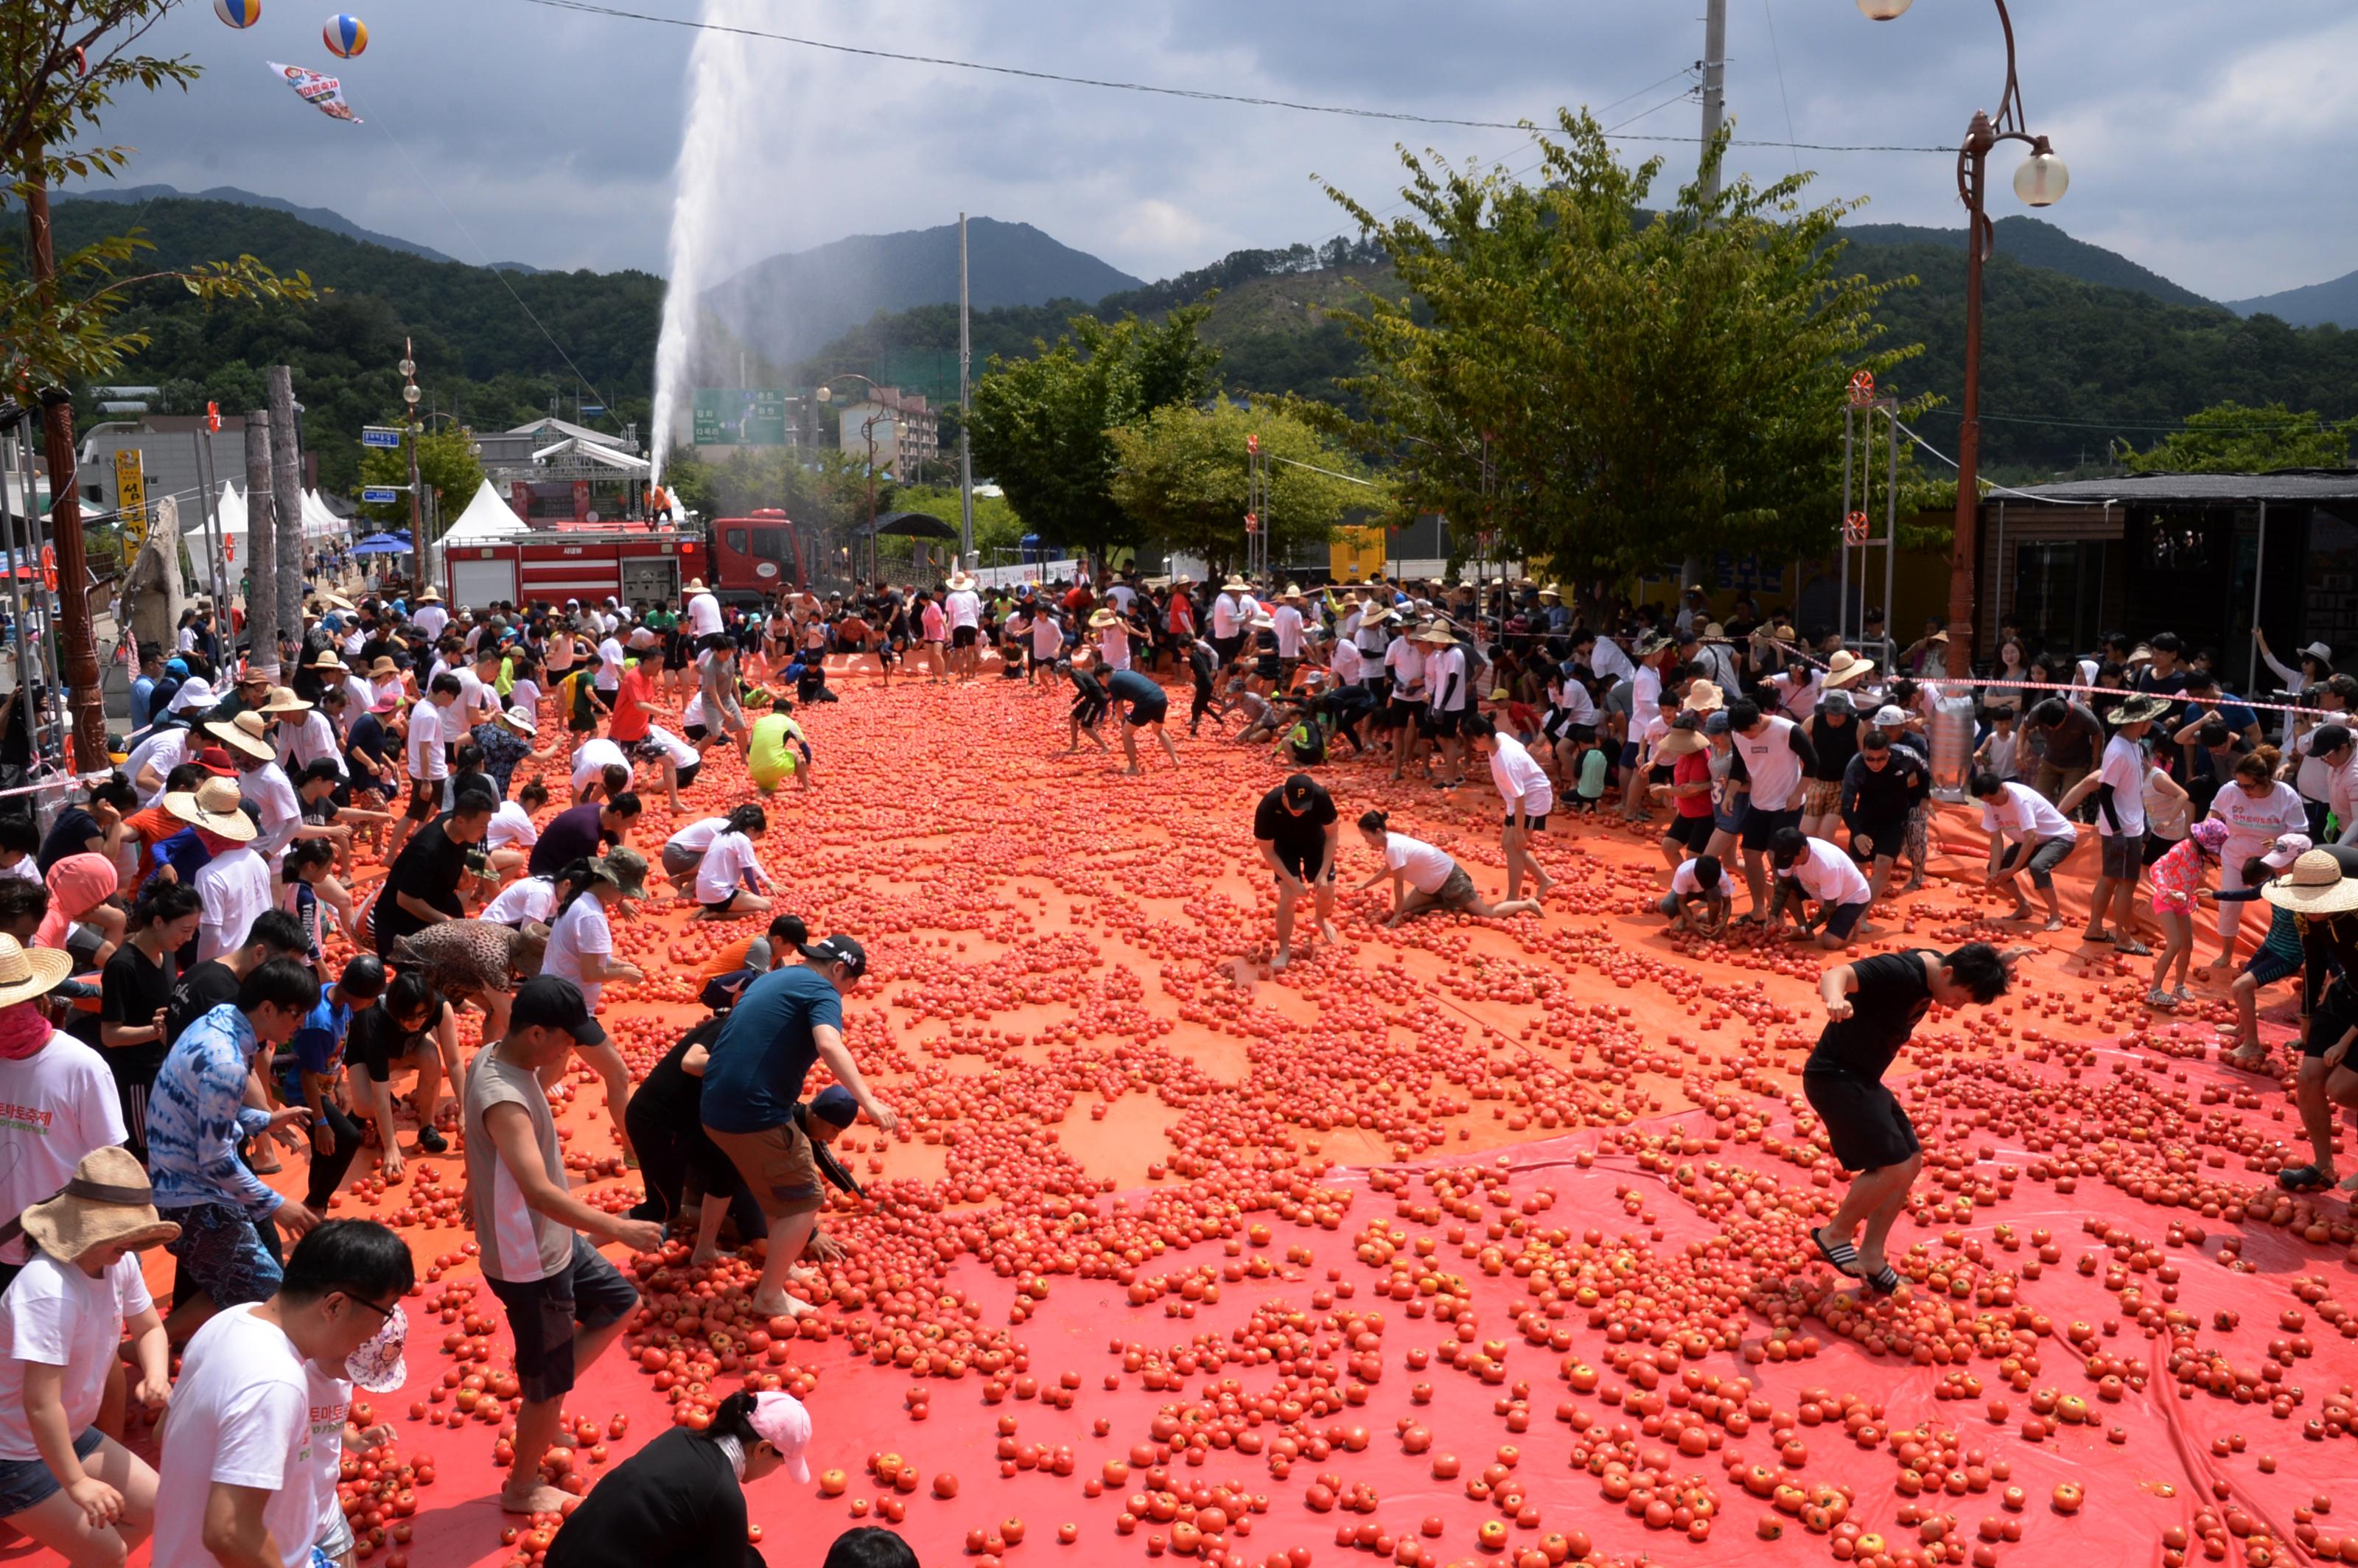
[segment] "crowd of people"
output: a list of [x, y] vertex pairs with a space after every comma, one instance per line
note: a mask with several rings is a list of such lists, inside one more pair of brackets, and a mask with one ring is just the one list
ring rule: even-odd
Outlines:
[[[1922, 883], [1934, 855], [1932, 732], [1958, 724], [2006, 920], [2065, 928], [2055, 882], [2091, 838], [2088, 940], [2156, 960], [2147, 1000], [2169, 1009], [2189, 999], [2199, 903], [2218, 909], [2212, 980], [2227, 980], [2244, 903], [2270, 905], [2268, 935], [2234, 979], [2240, 1065], [2262, 1066], [2258, 993], [2298, 979], [2307, 1028], [2295, 1093], [2315, 1154], [2285, 1185], [2333, 1186], [2332, 1108], [2358, 1105], [2358, 862], [2352, 680], [2312, 644], [2280, 706], [2243, 701], [2168, 633], [2069, 659], [2029, 658], [2009, 627], [1986, 670], [1952, 669], [1943, 633], [1845, 643], [1762, 617], [1712, 622], [1698, 591], [1674, 611], [1581, 614], [1554, 585], [1111, 583], [987, 589], [961, 572], [938, 586], [730, 608], [697, 580], [671, 605], [489, 605], [316, 594], [272, 661], [201, 608], [140, 661], [121, 767], [49, 823], [0, 816], [0, 1519], [77, 1563], [114, 1563], [146, 1535], [170, 1563], [350, 1563], [354, 1546], [336, 1494], [340, 1458], [389, 1440], [348, 1420], [352, 1390], [399, 1387], [410, 1253], [384, 1227], [324, 1217], [345, 1183], [460, 1146], [483, 1276], [508, 1325], [520, 1397], [502, 1507], [526, 1516], [565, 1505], [546, 1469], [565, 1395], [632, 1321], [641, 1294], [601, 1248], [654, 1252], [676, 1228], [698, 1267], [759, 1242], [755, 1313], [794, 1318], [817, 1310], [797, 1293], [842, 1247], [818, 1225], [829, 1191], [863, 1195], [830, 1147], [857, 1120], [897, 1126], [845, 1043], [843, 1001], [869, 966], [856, 935], [813, 937], [761, 859], [774, 790], [815, 782], [796, 706], [837, 699], [827, 662], [1076, 694], [1063, 726], [1069, 752], [1118, 722], [1126, 772], [1184, 766], [1166, 678], [1192, 696], [1186, 739], [1266, 749], [1281, 770], [1254, 809], [1253, 838], [1276, 890], [1272, 971], [1336, 930], [1347, 779], [1461, 789], [1478, 759], [1498, 797], [1502, 889], [1375, 808], [1351, 818], [1392, 926], [1442, 910], [1484, 919], [1542, 918], [1556, 880], [1541, 850], [1552, 832], [1629, 832], [1660, 843], [1664, 919], [1713, 937], [1749, 925], [1839, 952], [1870, 933], [1869, 911]], [[2024, 951], [1975, 944], [1836, 961], [1821, 988], [1828, 1023], [1802, 1086], [1854, 1186], [1813, 1243], [1825, 1262], [1878, 1292], [1898, 1282], [1883, 1249], [1922, 1156], [1884, 1073], [1929, 1007], [1994, 1001]], [[667, 1433], [608, 1475], [548, 1553], [558, 1568], [657, 1560], [694, 1539], [716, 1563], [746, 1552], [744, 1484], [781, 1467], [803, 1478], [809, 1417], [788, 1395], [746, 1391], [702, 1432]], [[717, 946], [701, 981], [704, 1014], [637, 1084], [599, 1018], [606, 988], [644, 979], [614, 936], [658, 888], [697, 921], [760, 921], [762, 932]], [[578, 1064], [594, 1074], [644, 1200], [619, 1215], [572, 1195], [548, 1089]], [[716, 751], [745, 769], [757, 797], [695, 819], [680, 797]], [[154, 1466], [124, 1443], [130, 1401], [169, 1411]], [[884, 1564], [898, 1541], [879, 1531], [838, 1545], [842, 1563]], [[168, 1302], [150, 1296], [138, 1254], [163, 1247], [176, 1268]], [[676, 816], [661, 843], [637, 837], [655, 790]], [[268, 1181], [287, 1155], [307, 1161], [299, 1195]]]

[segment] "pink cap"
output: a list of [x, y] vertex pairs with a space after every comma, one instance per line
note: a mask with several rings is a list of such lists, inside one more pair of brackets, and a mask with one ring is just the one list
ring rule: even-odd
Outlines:
[[798, 1482], [808, 1483], [811, 1475], [805, 1454], [813, 1434], [806, 1407], [792, 1395], [776, 1392], [759, 1393], [749, 1420], [755, 1432], [781, 1453], [786, 1471]]

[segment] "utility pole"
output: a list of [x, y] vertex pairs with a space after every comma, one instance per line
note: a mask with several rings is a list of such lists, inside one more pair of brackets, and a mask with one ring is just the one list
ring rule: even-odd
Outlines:
[[[275, 685], [277, 681], [280, 630], [276, 582], [278, 569], [273, 473], [274, 431], [270, 412], [258, 408], [248, 413], [245, 438], [247, 470], [248, 549], [246, 608], [250, 668], [266, 673]], [[224, 629], [232, 625], [226, 604], [222, 607]], [[223, 645], [233, 655], [233, 632]], [[225, 654], [224, 665], [233, 660]]]
[[[1702, 136], [1706, 158], [1710, 146], [1721, 130], [1725, 117], [1725, 91], [1726, 0], [1707, 0], [1702, 97]], [[1714, 165], [1704, 178], [1705, 200], [1715, 198], [1721, 186], [1718, 169]]]
[[299, 449], [299, 427], [289, 366], [270, 366], [265, 376], [275, 438], [272, 451], [272, 491], [276, 515], [275, 541], [278, 568], [272, 584], [279, 625], [287, 635], [299, 639], [301, 633], [301, 587], [303, 579], [302, 495]]
[[969, 443], [970, 306], [966, 213], [959, 213], [960, 341], [960, 446], [959, 461], [961, 501], [961, 566], [971, 557], [974, 549], [973, 487]]
[[[427, 535], [422, 526], [418, 451], [421, 430], [415, 412], [421, 395], [415, 382], [416, 365], [410, 339], [406, 338], [403, 357], [396, 368], [406, 380], [404, 391], [411, 518], [411, 544], [413, 557], [413, 600], [423, 593], [430, 579], [427, 551]], [[557, 415], [552, 399], [552, 419]]]
[[[78, 772], [100, 772], [109, 766], [99, 666], [89, 605], [87, 568], [78, 492], [70, 397], [62, 388], [39, 389], [52, 502], [49, 514], [60, 603], [57, 629], [74, 732], [73, 762]], [[37, 142], [28, 148], [23, 165], [27, 177], [22, 185], [29, 226], [31, 276], [37, 291], [45, 297], [55, 294], [56, 266], [49, 197], [41, 174], [44, 146]], [[27, 493], [27, 533], [31, 535], [29, 485]]]

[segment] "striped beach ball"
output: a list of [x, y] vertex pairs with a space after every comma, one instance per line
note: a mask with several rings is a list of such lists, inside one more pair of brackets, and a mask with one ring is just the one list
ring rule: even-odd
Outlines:
[[330, 52], [341, 58], [349, 58], [360, 55], [367, 46], [368, 31], [364, 22], [351, 15], [340, 15], [329, 20], [323, 29], [324, 42]]
[[261, 12], [260, 0], [213, 0], [213, 8], [222, 21], [233, 27], [243, 29], [254, 25], [259, 19]]

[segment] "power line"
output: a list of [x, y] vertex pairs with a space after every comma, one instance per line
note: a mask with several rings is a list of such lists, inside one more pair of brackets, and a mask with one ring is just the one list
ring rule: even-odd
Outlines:
[[[527, 4], [593, 16], [767, 40], [838, 54], [936, 66], [1030, 80], [1208, 102], [1274, 108], [1360, 119], [1482, 129], [1527, 130], [1528, 123], [1430, 115], [1351, 105], [1327, 104], [1062, 73], [1041, 69], [968, 60], [845, 44], [755, 28], [639, 12], [579, 0], [524, 0]], [[1834, 145], [1741, 140], [1736, 146], [1837, 152], [1902, 152], [1954, 156], [1953, 147], [1905, 145]], [[1636, 135], [1618, 139], [1695, 143], [1698, 135]]]
[[[1977, 419], [2096, 429], [2160, 431], [2167, 432], [2186, 431], [2197, 428], [2184, 421], [2167, 423], [2145, 423], [2124, 420], [2085, 419], [2037, 414], [2015, 415], [1980, 413]], [[2266, 421], [2240, 421], [2222, 432], [2230, 434], [2240, 431], [2289, 429], [2321, 430], [2327, 422], [2320, 418]], [[1926, 414], [1961, 418], [1961, 410], [1953, 407], [1937, 407], [1926, 410]]]

